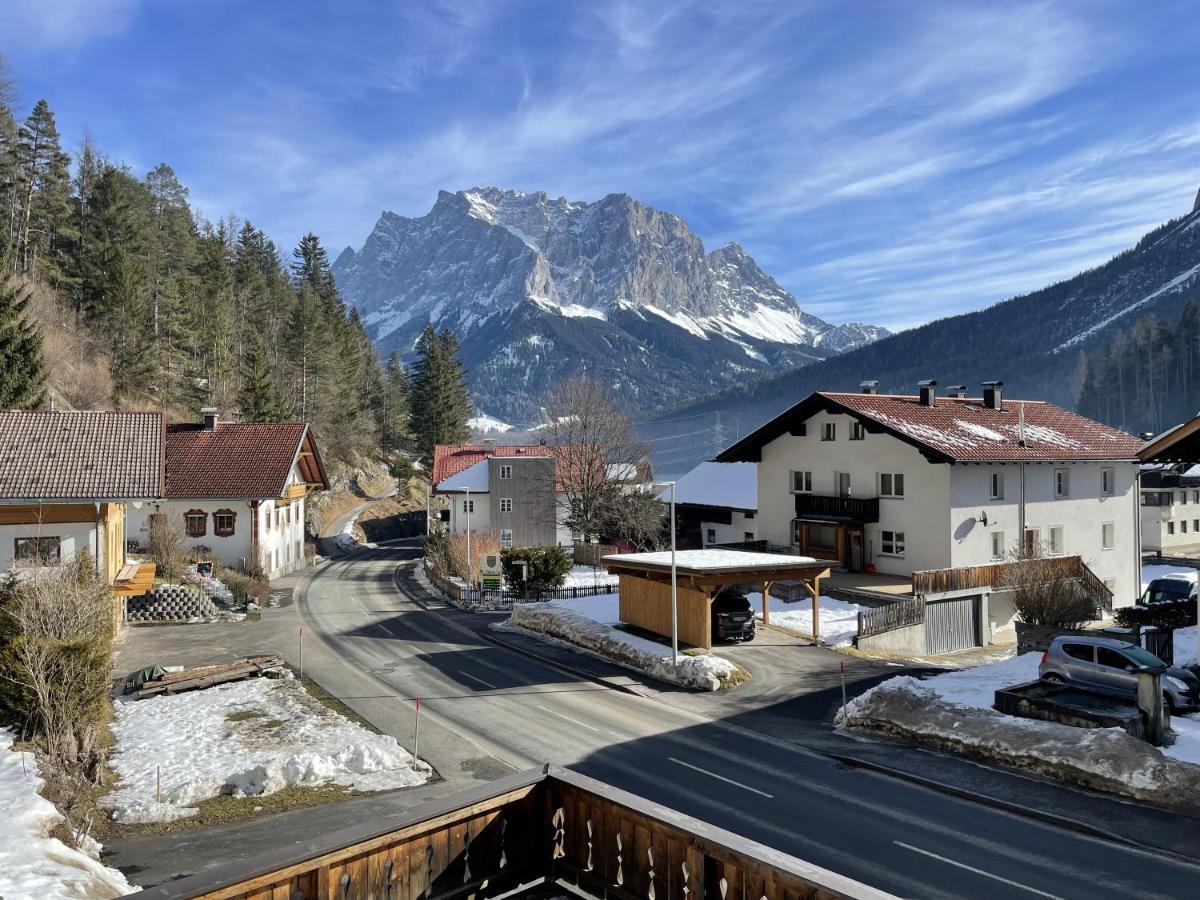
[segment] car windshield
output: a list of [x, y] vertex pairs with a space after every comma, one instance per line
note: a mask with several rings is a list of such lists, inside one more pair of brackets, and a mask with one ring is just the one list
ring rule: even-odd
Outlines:
[[1153, 581], [1147, 589], [1144, 597], [1145, 603], [1154, 603], [1174, 601], [1188, 598], [1191, 586], [1188, 582], [1167, 579]]
[[1130, 646], [1122, 649], [1123, 653], [1137, 664], [1143, 666], [1149, 666], [1160, 667], [1166, 664], [1156, 656], [1143, 648], [1136, 646]]

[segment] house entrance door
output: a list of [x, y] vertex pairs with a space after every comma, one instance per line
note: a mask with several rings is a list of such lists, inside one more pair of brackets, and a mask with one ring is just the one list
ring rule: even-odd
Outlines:
[[852, 572], [863, 572], [863, 531], [856, 529], [851, 529], [849, 533], [848, 569]]

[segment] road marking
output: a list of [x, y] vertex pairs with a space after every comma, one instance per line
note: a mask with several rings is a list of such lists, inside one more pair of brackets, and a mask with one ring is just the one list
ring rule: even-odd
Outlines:
[[895, 844], [906, 849], [977, 874], [1042, 897], [1051, 898], [1051, 900], [1063, 900], [1057, 895], [1051, 894], [1021, 883], [971, 866], [966, 864], [900, 841], [894, 841]]
[[746, 790], [760, 795], [770, 799], [774, 799], [773, 795], [746, 785], [734, 780], [678, 759], [673, 757], [668, 757], [669, 760], [677, 764]]
[[574, 724], [594, 732], [600, 733], [600, 729], [589, 724], [562, 713], [556, 711], [542, 704], [533, 704], [540, 709]]
[[458, 670], [460, 674], [479, 683], [492, 690], [499, 690], [498, 686], [492, 684], [483, 679], [462, 670]]

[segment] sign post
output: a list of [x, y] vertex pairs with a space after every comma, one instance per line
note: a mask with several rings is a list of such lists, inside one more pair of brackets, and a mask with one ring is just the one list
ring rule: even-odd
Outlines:
[[415, 700], [414, 746], [413, 753], [414, 761], [414, 765], [419, 763], [419, 726], [421, 706], [421, 702], [419, 696]]

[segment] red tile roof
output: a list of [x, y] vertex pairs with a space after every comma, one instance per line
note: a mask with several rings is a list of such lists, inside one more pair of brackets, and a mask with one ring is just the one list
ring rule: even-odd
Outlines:
[[214, 431], [205, 431], [202, 425], [189, 423], [168, 426], [166, 438], [166, 497], [170, 499], [197, 498], [224, 499], [263, 499], [281, 496], [307, 430], [304, 423], [220, 423]]
[[435, 488], [444, 480], [491, 456], [502, 457], [548, 457], [554, 455], [553, 448], [546, 445], [504, 445], [498, 444], [490, 447], [482, 445], [436, 445], [431, 480]]
[[[989, 462], [1100, 460], [1136, 460], [1143, 441], [1132, 435], [1045, 402], [1004, 398], [1001, 410], [989, 408], [978, 398], [937, 397], [935, 406], [924, 406], [918, 396], [830, 392], [817, 392], [719, 454], [718, 461], [758, 461], [763, 446], [821, 409], [838, 409], [914, 445], [933, 458], [946, 461]], [[1024, 411], [1024, 431], [1020, 425], [1022, 407]]]
[[120, 412], [0, 411], [0, 500], [93, 501], [97, 500], [148, 499], [161, 496], [163, 477], [163, 420], [160, 413]]

